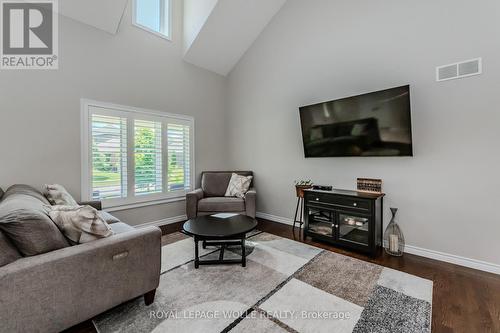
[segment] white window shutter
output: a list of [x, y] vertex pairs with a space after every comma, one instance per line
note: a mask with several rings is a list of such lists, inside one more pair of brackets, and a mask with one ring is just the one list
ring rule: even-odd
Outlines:
[[91, 160], [92, 190], [91, 195], [92, 199], [97, 200], [127, 197], [127, 119], [125, 118], [93, 114], [91, 120]]
[[162, 193], [162, 169], [162, 123], [154, 121], [135, 120], [134, 133], [134, 149], [135, 171], [135, 194], [140, 195], [158, 193]]
[[167, 180], [168, 191], [177, 191], [182, 190], [182, 191], [190, 189], [191, 170], [190, 157], [191, 152], [190, 149], [191, 144], [190, 139], [190, 126], [181, 124], [169, 123], [167, 126], [167, 145], [168, 167], [167, 173], [168, 175], [168, 182]]

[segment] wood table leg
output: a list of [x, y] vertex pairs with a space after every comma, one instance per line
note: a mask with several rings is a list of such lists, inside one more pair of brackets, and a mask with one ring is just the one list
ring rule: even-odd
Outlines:
[[242, 267], [246, 267], [246, 255], [245, 242], [245, 238], [242, 238], [241, 242], [242, 248]]
[[195, 237], [194, 241], [195, 243], [195, 259], [194, 263], [195, 269], [198, 269], [199, 267], [199, 257], [198, 244], [199, 240]]
[[295, 225], [297, 221], [297, 217], [299, 206], [300, 201], [300, 197], [297, 198], [297, 203], [295, 212], [293, 225], [292, 230], [296, 229], [295, 228]]
[[222, 261], [224, 257], [225, 246], [226, 245], [222, 244], [220, 249], [219, 260]]
[[300, 205], [300, 213], [299, 228], [301, 228], [303, 223], [304, 211], [304, 200], [303, 198], [299, 198], [301, 204]]

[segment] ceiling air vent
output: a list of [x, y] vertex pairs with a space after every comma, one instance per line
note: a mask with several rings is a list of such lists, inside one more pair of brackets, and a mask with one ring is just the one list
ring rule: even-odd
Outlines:
[[444, 81], [454, 79], [462, 78], [475, 75], [478, 75], [482, 73], [482, 58], [473, 59], [461, 62], [440, 66], [436, 68], [436, 81]]

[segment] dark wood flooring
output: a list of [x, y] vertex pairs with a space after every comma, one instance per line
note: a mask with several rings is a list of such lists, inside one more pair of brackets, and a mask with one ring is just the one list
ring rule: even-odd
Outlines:
[[[258, 229], [283, 237], [299, 241], [331, 251], [374, 263], [428, 279], [434, 281], [432, 317], [432, 333], [453, 333], [457, 332], [474, 333], [500, 333], [500, 276], [409, 254], [399, 258], [389, 256], [382, 251], [378, 257], [374, 259], [347, 251], [339, 249], [324, 243], [317, 242], [309, 238], [304, 241], [297, 229], [293, 234], [291, 226], [260, 219]], [[73, 333], [97, 333], [91, 322], [87, 321], [64, 332]], [[181, 230], [182, 222], [161, 227], [163, 233], [167, 234]]]

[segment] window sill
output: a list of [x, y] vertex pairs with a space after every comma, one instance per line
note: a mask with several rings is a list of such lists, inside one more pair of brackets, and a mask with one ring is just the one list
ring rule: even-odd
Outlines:
[[172, 40], [171, 36], [151, 29], [138, 23], [133, 22], [133, 26], [135, 26], [135, 27], [143, 30], [154, 35], [170, 42], [172, 42]]
[[114, 204], [110, 205], [108, 202], [108, 205], [104, 199], [103, 203], [103, 210], [108, 212], [121, 211], [131, 209], [144, 207], [163, 204], [177, 202], [181, 201], [185, 201], [185, 195], [181, 196], [148, 201], [132, 203], [120, 204]]

